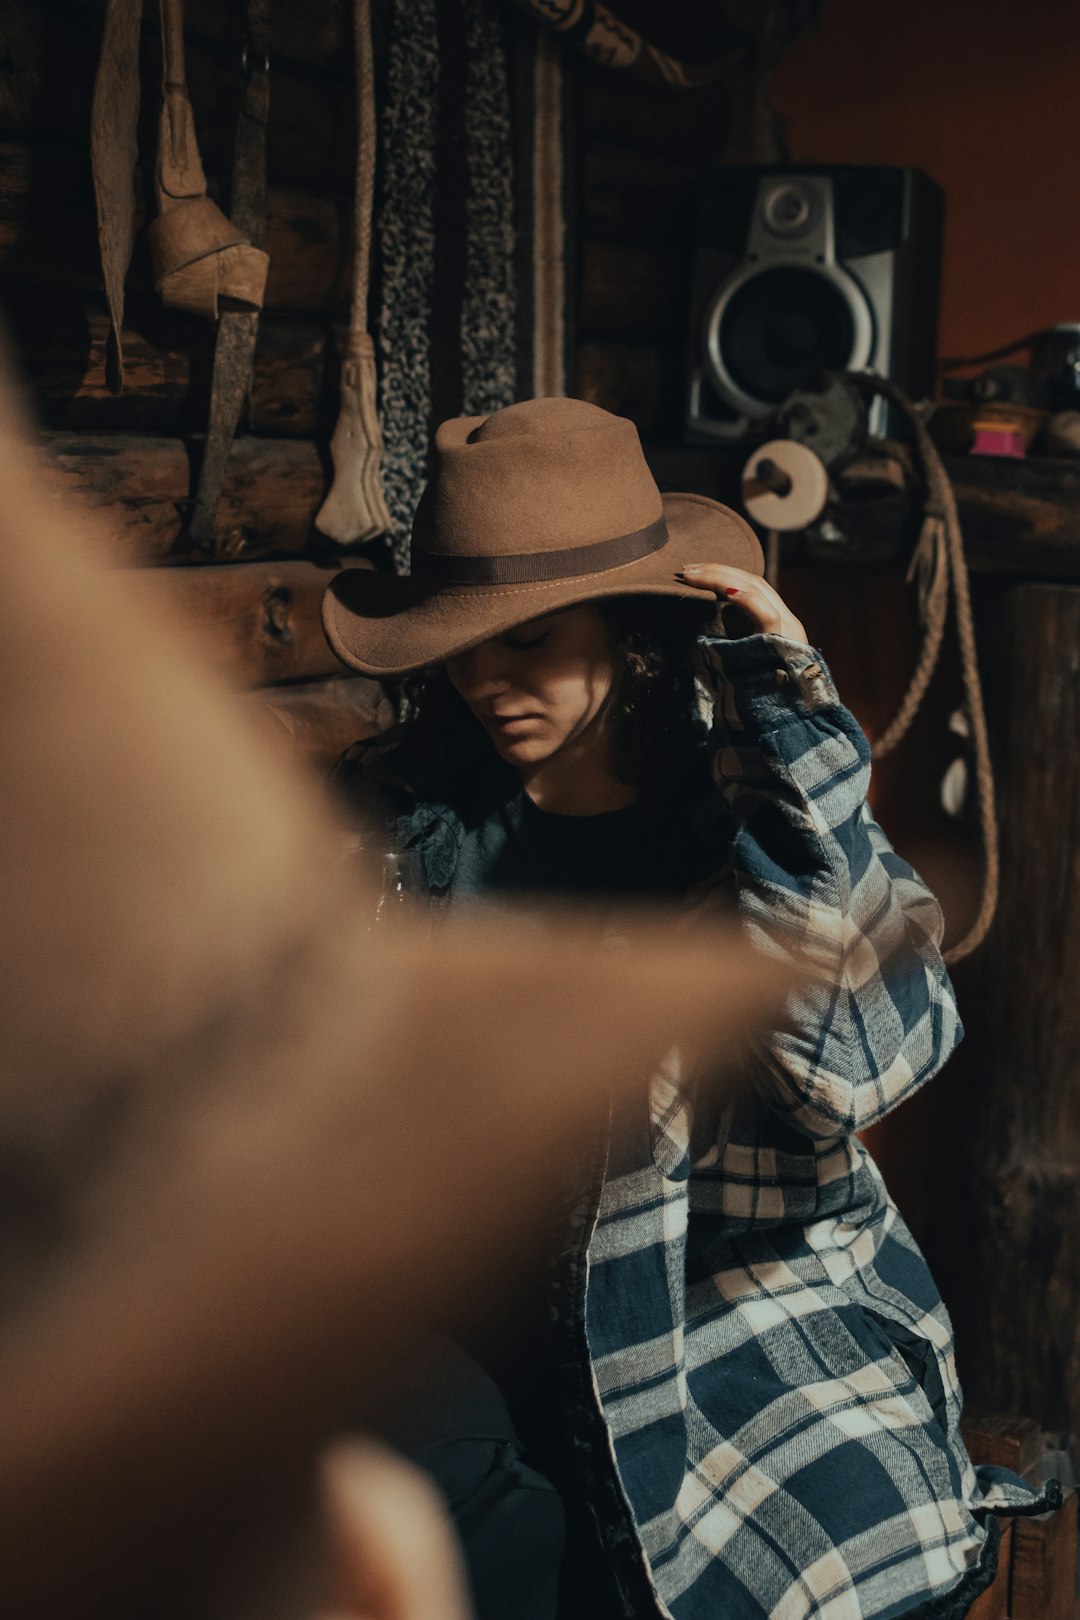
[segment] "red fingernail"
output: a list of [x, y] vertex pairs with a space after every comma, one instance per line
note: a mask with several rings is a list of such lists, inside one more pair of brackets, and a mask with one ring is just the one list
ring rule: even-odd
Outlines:
[[736, 596], [741, 593], [738, 588], [732, 587], [725, 587], [725, 594], [730, 597]]

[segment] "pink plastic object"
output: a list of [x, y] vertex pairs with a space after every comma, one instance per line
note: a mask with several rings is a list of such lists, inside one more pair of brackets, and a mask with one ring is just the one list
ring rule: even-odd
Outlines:
[[971, 448], [970, 454], [1003, 457], [1026, 458], [1025, 435], [1019, 430], [989, 427], [980, 427], [976, 429], [974, 442]]

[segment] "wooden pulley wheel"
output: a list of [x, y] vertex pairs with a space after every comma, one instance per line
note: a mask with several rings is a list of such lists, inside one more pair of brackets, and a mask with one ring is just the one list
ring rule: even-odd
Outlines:
[[770, 531], [790, 532], [803, 529], [822, 515], [828, 498], [829, 482], [825, 466], [816, 454], [804, 445], [788, 438], [770, 441], [756, 449], [743, 470], [741, 492], [744, 508], [753, 522]]

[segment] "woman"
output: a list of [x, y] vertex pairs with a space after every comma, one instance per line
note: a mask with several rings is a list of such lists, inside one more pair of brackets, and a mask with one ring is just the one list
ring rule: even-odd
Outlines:
[[[558, 1268], [562, 1406], [624, 1614], [706, 1617], [960, 1615], [994, 1573], [994, 1511], [1043, 1507], [1023, 1483], [997, 1470], [973, 1471], [958, 1432], [960, 1405], [949, 1320], [924, 1263], [856, 1134], [938, 1071], [962, 1033], [938, 948], [942, 924], [936, 901], [890, 846], [866, 806], [868, 746], [797, 619], [761, 577], [761, 551], [748, 525], [717, 503], [692, 495], [658, 495], [632, 424], [577, 400], [539, 400], [439, 428], [434, 475], [415, 516], [410, 579], [346, 571], [330, 586], [323, 621], [337, 654], [369, 676], [412, 680], [407, 724], [378, 745], [349, 752], [338, 774], [364, 799], [379, 785], [393, 843], [421, 853], [427, 890], [444, 907], [499, 890], [668, 895], [700, 908], [732, 906], [760, 948], [810, 962], [815, 982], [791, 999], [784, 1026], [749, 1061], [753, 1089], [717, 1120], [674, 1068], [655, 1077], [641, 1118], [625, 1121], [589, 1164], [590, 1185]], [[694, 674], [707, 690], [715, 723], [706, 746], [693, 714]], [[718, 600], [741, 609], [741, 636], [724, 636], [714, 625]]]

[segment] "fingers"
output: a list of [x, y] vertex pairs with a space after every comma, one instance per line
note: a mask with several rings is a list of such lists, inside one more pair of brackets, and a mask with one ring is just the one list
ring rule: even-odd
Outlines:
[[678, 575], [697, 588], [712, 590], [719, 598], [733, 602], [745, 613], [759, 633], [780, 635], [788, 639], [806, 641], [805, 629], [776, 590], [760, 576], [732, 566], [716, 564], [686, 564]]
[[322, 1471], [324, 1514], [332, 1560], [333, 1607], [318, 1620], [435, 1620], [468, 1620], [472, 1612], [458, 1545], [446, 1511], [427, 1478], [398, 1455], [367, 1439], [335, 1444], [324, 1457]]

